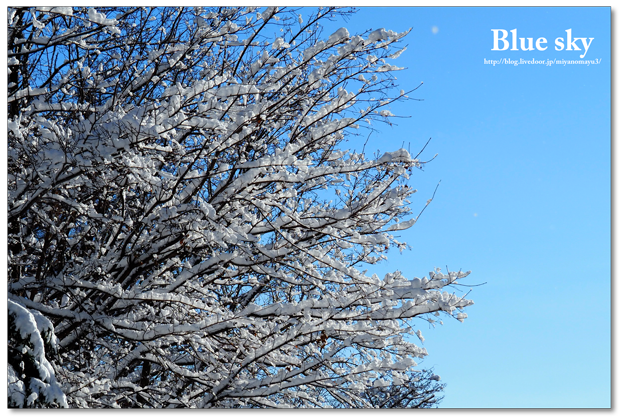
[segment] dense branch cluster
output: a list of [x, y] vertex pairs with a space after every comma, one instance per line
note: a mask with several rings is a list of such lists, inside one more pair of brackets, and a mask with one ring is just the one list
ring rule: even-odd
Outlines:
[[[48, 405], [83, 407], [359, 407], [390, 406], [381, 388], [410, 386], [416, 359], [427, 354], [409, 336], [421, 336], [409, 319], [443, 312], [460, 320], [471, 301], [443, 290], [468, 273], [433, 271], [428, 278], [406, 278], [399, 272], [368, 276], [362, 267], [382, 261], [390, 247], [406, 248], [392, 233], [414, 225], [407, 200], [415, 191], [405, 183], [410, 173], [424, 164], [403, 149], [374, 156], [343, 149], [344, 139], [354, 138], [360, 123], [390, 119], [388, 104], [408, 97], [392, 89], [396, 67], [389, 62], [403, 50], [396, 45], [406, 34], [380, 29], [353, 36], [344, 28], [322, 38], [320, 22], [343, 12], [328, 8], [308, 10], [237, 8], [8, 8], [8, 201], [9, 297], [11, 310], [9, 394], [16, 406], [36, 406], [36, 398], [47, 394]], [[39, 369], [26, 373], [27, 362], [46, 365], [47, 381]]]

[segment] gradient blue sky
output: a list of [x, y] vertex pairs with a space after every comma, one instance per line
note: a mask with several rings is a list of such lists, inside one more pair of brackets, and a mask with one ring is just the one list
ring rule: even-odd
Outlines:
[[[426, 275], [435, 267], [473, 271], [466, 284], [486, 283], [469, 293], [476, 304], [467, 310], [469, 317], [463, 324], [451, 319], [433, 329], [419, 321], [429, 355], [419, 366], [433, 367], [447, 385], [442, 408], [610, 408], [611, 391], [610, 312], [611, 253], [610, 8], [419, 8], [375, 7], [362, 9], [347, 22], [340, 21], [325, 29], [325, 37], [343, 25], [352, 33], [383, 27], [398, 31], [413, 29], [404, 42], [409, 48], [393, 63], [408, 68], [396, 75], [405, 90], [425, 83], [413, 96], [425, 101], [392, 105], [391, 112], [412, 118], [397, 120], [398, 127], [381, 126], [381, 132], [372, 136], [367, 149], [393, 150], [409, 144], [414, 154], [432, 137], [424, 155], [430, 158], [436, 153], [440, 155], [409, 183], [419, 190], [411, 205], [420, 211], [441, 179], [436, 197], [415, 226], [402, 236], [413, 248], [401, 255], [395, 252], [388, 261], [377, 268], [377, 272], [401, 270], [409, 277]], [[603, 59], [600, 65], [484, 65], [484, 59], [579, 59], [580, 51], [555, 51], [554, 39], [567, 36], [566, 29], [572, 29], [572, 37], [594, 38], [584, 59]], [[547, 51], [493, 51], [493, 29], [516, 30], [519, 37], [547, 38]]]

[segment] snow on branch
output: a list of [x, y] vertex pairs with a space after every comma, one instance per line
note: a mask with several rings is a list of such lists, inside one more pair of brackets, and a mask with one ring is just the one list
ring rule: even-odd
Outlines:
[[389, 104], [408, 97], [394, 88], [397, 67], [388, 62], [404, 51], [399, 41], [407, 34], [381, 29], [353, 35], [345, 27], [323, 37], [320, 30], [322, 21], [348, 15], [348, 10], [327, 7], [302, 11], [294, 8], [138, 7], [11, 7], [8, 22], [8, 284], [10, 324], [9, 391], [11, 405], [30, 407], [311, 407], [387, 405], [386, 390], [416, 400], [415, 394], [398, 390], [417, 378], [416, 362], [428, 353], [412, 341], [422, 341], [421, 333], [411, 328], [412, 321], [440, 313], [462, 320], [471, 301], [447, 290], [468, 273], [433, 273], [427, 278], [407, 278], [401, 271], [369, 276], [366, 267], [384, 260], [391, 248], [407, 248], [394, 233], [414, 226], [408, 177], [423, 163], [403, 149], [371, 155], [347, 149], [347, 140], [357, 144], [361, 122], [388, 122], [394, 117]]

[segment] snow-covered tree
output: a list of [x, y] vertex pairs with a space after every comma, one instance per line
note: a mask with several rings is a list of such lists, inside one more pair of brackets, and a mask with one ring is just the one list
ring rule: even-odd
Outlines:
[[[431, 321], [441, 312], [462, 321], [471, 301], [445, 290], [468, 273], [432, 271], [428, 277], [408, 279], [398, 270], [380, 277], [366, 273], [366, 266], [380, 262], [391, 247], [406, 248], [394, 235], [416, 223], [408, 200], [415, 191], [406, 180], [423, 162], [403, 149], [372, 155], [346, 149], [345, 139], [355, 141], [367, 121], [390, 121], [389, 103], [407, 98], [408, 92], [395, 90], [393, 60], [404, 50], [398, 43], [406, 34], [378, 28], [356, 36], [342, 28], [323, 37], [320, 23], [347, 12], [333, 9], [125, 8], [12, 7], [8, 9], [8, 294], [15, 354], [10, 359], [14, 402], [32, 406], [29, 384], [38, 379], [41, 406], [56, 405], [72, 407], [374, 407], [371, 389], [406, 385], [425, 351], [410, 337], [423, 338], [411, 319]], [[21, 372], [19, 356], [29, 355], [29, 374]]]
[[66, 398], [56, 380], [54, 370], [46, 355], [53, 357], [57, 350], [57, 340], [53, 332], [53, 327], [50, 321], [38, 312], [32, 312], [19, 304], [9, 300], [8, 305], [8, 398], [8, 406], [20, 408], [27, 407], [67, 407]]
[[362, 399], [375, 408], [388, 408], [392, 409], [397, 408], [401, 409], [408, 408], [425, 409], [437, 407], [443, 399], [442, 392], [446, 384], [439, 383], [440, 377], [431, 370], [421, 370], [407, 373], [408, 381], [392, 380], [389, 386], [373, 387], [369, 388], [361, 394]]

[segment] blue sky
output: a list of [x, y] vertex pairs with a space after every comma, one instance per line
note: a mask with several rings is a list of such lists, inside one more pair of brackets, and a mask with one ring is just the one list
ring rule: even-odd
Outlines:
[[[442, 408], [610, 408], [611, 195], [610, 90], [610, 8], [362, 8], [362, 9], [347, 22], [336, 22], [325, 30], [325, 37], [342, 25], [352, 33], [383, 27], [398, 31], [413, 28], [404, 42], [409, 48], [393, 63], [408, 68], [396, 75], [405, 90], [425, 83], [412, 97], [424, 99], [391, 106], [393, 113], [411, 118], [397, 120], [398, 127], [381, 126], [381, 132], [372, 136], [367, 149], [393, 150], [409, 144], [414, 154], [432, 137], [423, 156], [440, 155], [409, 183], [419, 191], [411, 203], [417, 214], [441, 179], [436, 197], [415, 226], [402, 236], [413, 248], [401, 255], [396, 252], [376, 272], [401, 270], [409, 277], [426, 275], [435, 267], [473, 271], [463, 283], [476, 284], [469, 296], [477, 303], [467, 310], [469, 317], [463, 324], [451, 319], [433, 329], [419, 321], [429, 355], [419, 366], [433, 367], [447, 385]], [[594, 38], [584, 59], [602, 59], [599, 65], [484, 65], [484, 59], [577, 60], [584, 51], [555, 51], [555, 38], [566, 37], [569, 28], [573, 37]], [[547, 38], [547, 51], [493, 51], [493, 29], [516, 30], [518, 37]]]

